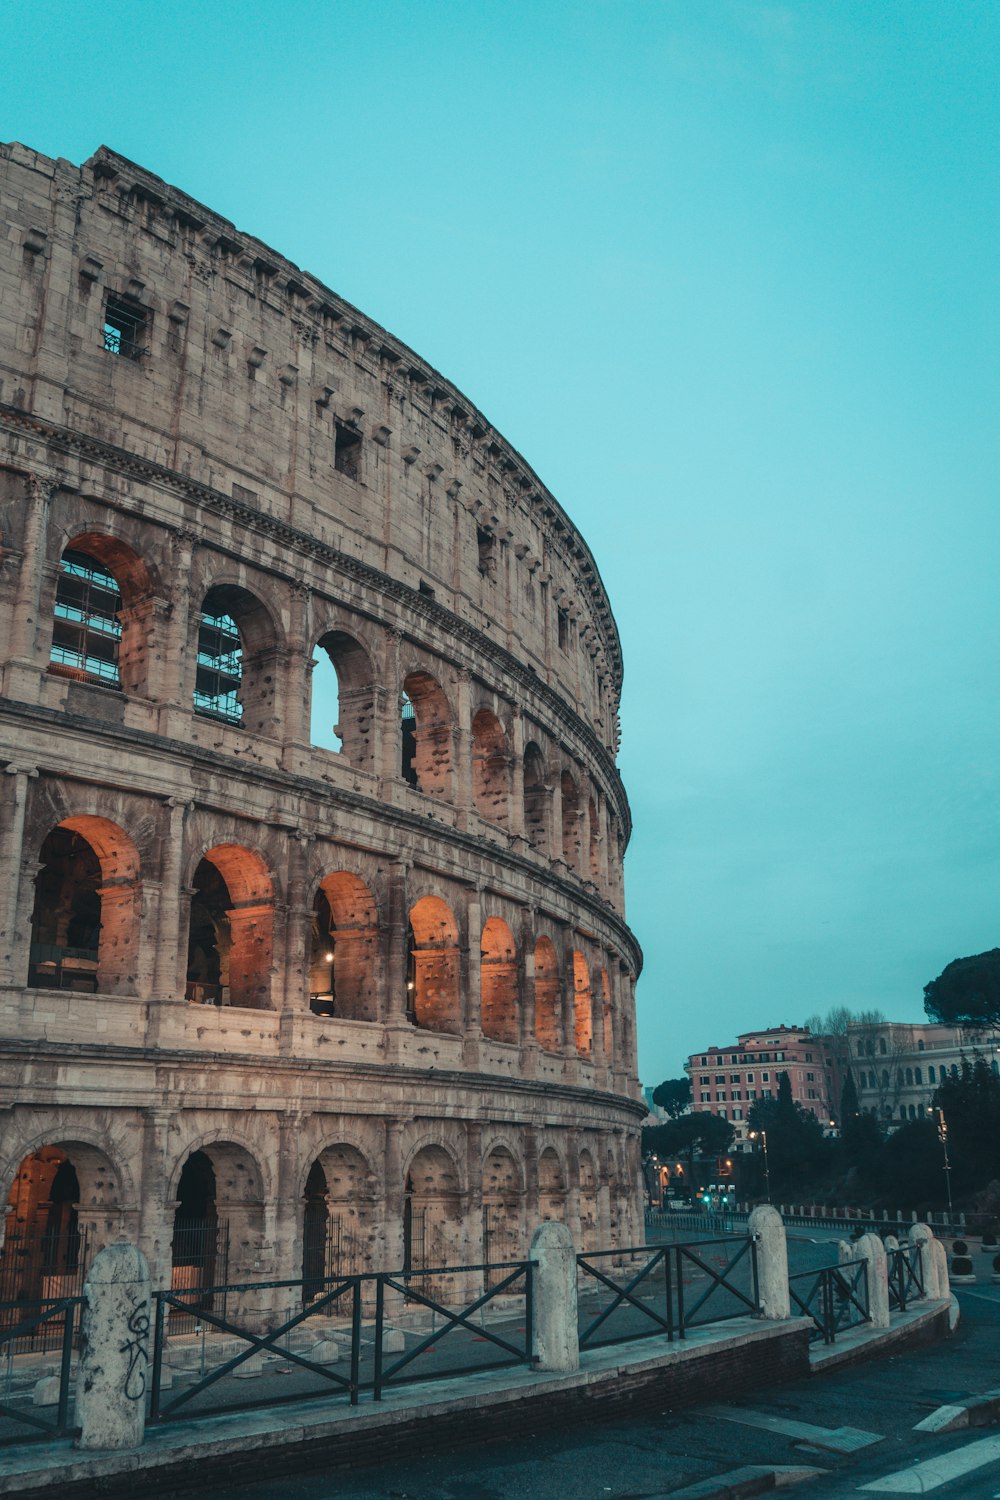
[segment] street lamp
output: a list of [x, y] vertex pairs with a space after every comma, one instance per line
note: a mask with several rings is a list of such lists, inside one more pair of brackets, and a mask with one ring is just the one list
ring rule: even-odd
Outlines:
[[954, 1221], [950, 1176], [951, 1168], [948, 1151], [948, 1133], [947, 1124], [944, 1112], [940, 1107], [928, 1106], [928, 1113], [935, 1117], [937, 1128], [938, 1137], [942, 1145], [943, 1153], [943, 1168], [945, 1175], [948, 1205], [949, 1225]]
[[748, 1137], [752, 1140], [760, 1139], [762, 1143], [763, 1149], [765, 1170], [766, 1192], [767, 1201], [770, 1205], [771, 1199], [771, 1191], [766, 1131], [762, 1129], [759, 1131], [751, 1131]]

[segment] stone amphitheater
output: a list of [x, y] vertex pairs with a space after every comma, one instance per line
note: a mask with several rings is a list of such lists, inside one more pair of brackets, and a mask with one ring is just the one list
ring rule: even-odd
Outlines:
[[0, 1301], [73, 1291], [99, 1246], [127, 1236], [147, 1253], [155, 1285], [187, 1288], [232, 1281], [501, 1261], [521, 1254], [540, 1219], [565, 1220], [581, 1249], [641, 1241], [634, 988], [642, 957], [623, 917], [622, 861], [631, 819], [616, 764], [621, 647], [601, 577], [582, 537], [524, 460], [456, 388], [385, 330], [232, 223], [105, 147], [79, 168], [14, 144], [0, 147], [0, 586], [3, 792], [0, 825], [0, 1202], [6, 1203]]

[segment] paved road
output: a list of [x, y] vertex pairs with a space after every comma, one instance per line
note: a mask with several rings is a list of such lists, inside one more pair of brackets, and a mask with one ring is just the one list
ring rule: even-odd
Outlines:
[[926, 1349], [746, 1397], [709, 1409], [649, 1414], [633, 1420], [523, 1440], [497, 1440], [478, 1449], [326, 1476], [308, 1475], [212, 1490], [218, 1500], [491, 1500], [658, 1500], [688, 1485], [749, 1465], [815, 1467], [821, 1475], [789, 1491], [803, 1500], [932, 1493], [944, 1500], [985, 1500], [1000, 1496], [1000, 1429], [975, 1429], [943, 1436], [916, 1432], [913, 1427], [939, 1405], [1000, 1386], [1000, 1288], [982, 1281], [976, 1288], [958, 1288], [963, 1320], [953, 1338]]

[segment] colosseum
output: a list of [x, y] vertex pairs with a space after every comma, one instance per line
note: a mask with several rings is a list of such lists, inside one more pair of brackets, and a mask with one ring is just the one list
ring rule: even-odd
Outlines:
[[642, 957], [623, 917], [622, 861], [631, 821], [616, 762], [622, 665], [616, 627], [594, 559], [570, 519], [520, 456], [461, 393], [402, 343], [278, 253], [106, 147], [80, 168], [16, 145], [0, 146], [0, 595], [4, 776], [0, 829], [0, 1202], [6, 1202], [0, 1300], [71, 1290], [102, 1243], [128, 1236], [149, 1256], [154, 1285], [174, 1287], [512, 1259], [542, 1219], [563, 1219], [583, 1249], [637, 1243], [639, 1102], [635, 1066], [634, 985]]

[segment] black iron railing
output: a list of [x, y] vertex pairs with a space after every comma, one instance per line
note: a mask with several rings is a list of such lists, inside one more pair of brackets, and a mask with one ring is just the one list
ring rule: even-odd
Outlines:
[[838, 1333], [870, 1321], [868, 1286], [868, 1261], [862, 1259], [795, 1274], [789, 1277], [790, 1304], [813, 1322], [812, 1339], [832, 1345]]
[[[75, 1430], [71, 1424], [71, 1380], [73, 1349], [77, 1338], [82, 1296], [73, 1296], [44, 1301], [0, 1303], [0, 1368], [5, 1372], [0, 1378], [0, 1390], [4, 1398], [0, 1403], [0, 1446], [31, 1439], [49, 1439], [71, 1435]], [[30, 1368], [23, 1389], [16, 1389], [11, 1356], [14, 1350], [24, 1351], [36, 1344], [40, 1350], [58, 1348], [58, 1369], [51, 1378], [59, 1381], [52, 1417], [42, 1415], [48, 1407], [34, 1405], [32, 1389], [38, 1370]], [[27, 1436], [23, 1430], [25, 1426], [33, 1430]]]
[[760, 1311], [756, 1243], [750, 1236], [691, 1243], [592, 1253], [576, 1257], [583, 1283], [580, 1299], [580, 1347], [592, 1347], [659, 1335], [683, 1339], [692, 1327], [756, 1314]]
[[[310, 1300], [302, 1306], [304, 1284], [300, 1279], [155, 1292], [150, 1421], [158, 1422], [327, 1395], [357, 1403], [365, 1390], [379, 1401], [388, 1385], [474, 1372], [503, 1365], [531, 1363], [532, 1265], [529, 1261], [408, 1269], [395, 1272], [310, 1279]], [[179, 1314], [187, 1314], [195, 1329], [186, 1339], [173, 1335]], [[261, 1381], [253, 1392], [236, 1383], [252, 1375]], [[484, 1311], [495, 1303], [489, 1324]]]
[[903, 1312], [911, 1301], [920, 1299], [925, 1295], [924, 1289], [921, 1246], [902, 1245], [897, 1248], [886, 1250], [890, 1309]]

